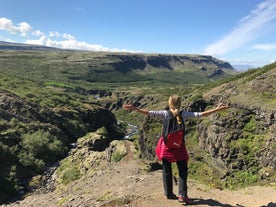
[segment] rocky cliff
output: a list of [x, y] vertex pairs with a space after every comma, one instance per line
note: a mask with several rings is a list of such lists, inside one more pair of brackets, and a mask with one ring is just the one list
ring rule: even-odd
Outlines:
[[183, 71], [188, 70], [196, 72], [203, 71], [210, 73], [209, 76], [216, 75], [216, 73], [222, 73], [231, 74], [235, 73], [235, 69], [229, 63], [215, 58], [211, 56], [197, 55], [177, 55], [155, 54], [114, 54], [107, 56], [115, 59], [119, 59], [120, 61], [112, 63], [111, 64], [114, 68], [127, 72], [134, 69], [137, 69], [149, 72], [154, 72], [154, 69], [172, 70], [179, 71]]
[[[271, 176], [272, 171], [276, 169], [276, 152], [273, 144], [276, 140], [275, 133], [275, 111], [260, 109], [250, 109], [235, 105], [227, 114], [221, 115], [216, 114], [210, 117], [210, 119], [199, 124], [197, 128], [199, 141], [199, 145], [213, 157], [213, 166], [219, 169], [222, 177], [227, 176], [233, 170], [249, 170], [252, 174], [258, 173], [264, 178]], [[257, 168], [252, 169], [252, 165]]]

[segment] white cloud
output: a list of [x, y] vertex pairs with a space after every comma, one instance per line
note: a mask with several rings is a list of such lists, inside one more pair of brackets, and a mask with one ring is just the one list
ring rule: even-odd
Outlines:
[[62, 37], [68, 40], [76, 40], [76, 39], [73, 35], [67, 34], [66, 33], [62, 35]]
[[276, 44], [256, 44], [258, 45], [254, 45], [253, 48], [256, 49], [265, 50], [263, 51], [275, 50], [276, 48]]
[[46, 36], [43, 36], [38, 39], [32, 39], [26, 40], [25, 44], [26, 43], [29, 44], [42, 45], [50, 47], [54, 47], [64, 49], [72, 49], [81, 50], [96, 51], [125, 52], [136, 52], [131, 50], [112, 48], [114, 49], [107, 48], [97, 44], [90, 44], [82, 41], [78, 41], [76, 38], [69, 34], [65, 34], [61, 35], [58, 35], [64, 37], [64, 40], [59, 41], [55, 40], [52, 39]]
[[12, 21], [6, 18], [2, 17], [0, 19], [0, 30], [3, 30], [8, 32], [12, 34], [15, 34], [19, 33], [23, 36], [26, 36], [28, 31], [29, 32], [32, 29], [30, 25], [28, 23], [24, 22], [19, 23], [18, 26], [15, 26]]
[[47, 43], [47, 37], [46, 36], [42, 36], [42, 37], [39, 38], [41, 39], [33, 40], [26, 40], [25, 43], [29, 44], [42, 45], [46, 45]]
[[49, 37], [57, 37], [58, 38], [62, 36], [59, 32], [50, 32], [49, 35]]
[[39, 30], [37, 30], [33, 32], [32, 35], [37, 36], [44, 36], [45, 34]]
[[[50, 31], [49, 36], [44, 35], [39, 38], [40, 39], [30, 39], [25, 41], [25, 43], [30, 44], [42, 45], [50, 47], [54, 47], [64, 49], [89, 50], [87, 51], [102, 51], [123, 52], [136, 52], [130, 50], [113, 48], [113, 49], [108, 48], [97, 44], [93, 44], [87, 43], [83, 41], [78, 41], [73, 35], [66, 33], [62, 34], [56, 31], [55, 32], [51, 32]], [[58, 38], [58, 40], [57, 40], [53, 38]]]
[[204, 54], [215, 55], [221, 55], [238, 48], [247, 43], [248, 43], [264, 34], [265, 33], [264, 29], [268, 24], [270, 22], [276, 19], [276, 0], [266, 0], [259, 4], [255, 10], [251, 11], [251, 13], [247, 16], [242, 19], [236, 28], [227, 35], [217, 42], [211, 45], [204, 50]]
[[[92, 44], [77, 40], [77, 38], [70, 34], [57, 32], [58, 31], [50, 32], [48, 36], [43, 32], [39, 30], [34, 30], [29, 37], [34, 37], [34, 38], [30, 38], [25, 41], [25, 43], [30, 44], [42, 45], [46, 46], [59, 48], [64, 49], [75, 49], [80, 50], [99, 51], [103, 51], [124, 52], [136, 52], [130, 50], [104, 47], [100, 45], [96, 44]], [[8, 32], [12, 34], [19, 34], [22, 36], [26, 36], [28, 32], [31, 32], [32, 28], [28, 23], [24, 22], [19, 23], [16, 27], [12, 21], [12, 20], [3, 17], [1, 18], [0, 19], [0, 30], [3, 30]], [[0, 37], [0, 39], [11, 42], [15, 42], [17, 41], [12, 41], [9, 39], [2, 37]], [[39, 37], [39, 39], [35, 39], [38, 37]]]

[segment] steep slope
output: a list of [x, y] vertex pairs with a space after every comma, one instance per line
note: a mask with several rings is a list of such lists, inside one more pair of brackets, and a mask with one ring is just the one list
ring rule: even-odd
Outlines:
[[214, 98], [215, 95], [220, 97], [215, 97], [222, 100], [226, 100], [230, 103], [241, 105], [248, 108], [257, 107], [264, 109], [271, 110], [275, 110], [276, 98], [275, 100], [276, 84], [276, 62], [259, 69], [253, 69], [246, 72], [238, 75], [227, 81], [227, 82], [204, 93], [204, 98], [209, 99]]

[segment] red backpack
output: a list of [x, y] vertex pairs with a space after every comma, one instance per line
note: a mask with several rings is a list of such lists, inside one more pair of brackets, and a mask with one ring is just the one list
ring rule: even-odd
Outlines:
[[180, 113], [181, 123], [178, 122], [177, 118], [173, 116], [172, 112], [169, 109], [168, 111], [168, 119], [164, 120], [163, 125], [163, 130], [162, 134], [164, 139], [165, 145], [169, 148], [179, 148], [184, 146], [185, 127], [184, 122], [181, 116], [182, 110]]

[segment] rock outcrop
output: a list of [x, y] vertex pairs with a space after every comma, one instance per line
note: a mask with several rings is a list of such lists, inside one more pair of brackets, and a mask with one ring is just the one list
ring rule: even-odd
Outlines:
[[204, 121], [198, 125], [197, 130], [199, 134], [199, 145], [213, 157], [216, 164], [215, 167], [218, 166], [228, 170], [228, 171], [233, 169], [244, 170], [248, 169], [257, 162], [260, 168], [268, 167], [276, 171], [276, 152], [273, 148], [273, 144], [276, 140], [275, 134], [272, 132], [275, 128], [275, 111], [267, 111], [258, 109], [242, 109], [237, 106], [233, 109], [225, 116], [217, 114], [210, 117], [210, 121]]

